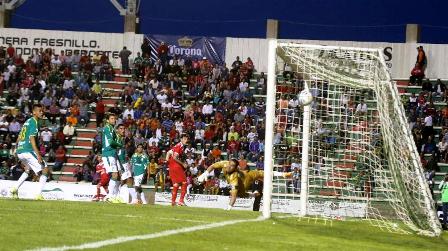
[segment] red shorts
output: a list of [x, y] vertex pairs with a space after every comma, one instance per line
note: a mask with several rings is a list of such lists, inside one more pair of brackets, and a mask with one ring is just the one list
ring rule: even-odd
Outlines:
[[101, 175], [101, 176], [100, 180], [98, 184], [101, 186], [107, 186], [109, 182], [110, 178], [109, 175], [105, 174], [107, 175]]
[[181, 166], [177, 165], [170, 165], [169, 168], [169, 174], [173, 184], [176, 183], [180, 183], [185, 182], [187, 181], [184, 169]]

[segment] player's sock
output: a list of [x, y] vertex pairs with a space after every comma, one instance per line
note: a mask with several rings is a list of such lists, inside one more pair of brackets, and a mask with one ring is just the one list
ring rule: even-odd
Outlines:
[[109, 192], [107, 196], [107, 198], [112, 199], [115, 197], [115, 193], [114, 195], [115, 190], [115, 186], [117, 182], [117, 181], [111, 179], [109, 182]]
[[179, 202], [183, 204], [184, 202], [184, 198], [186, 194], [187, 190], [187, 183], [185, 182], [183, 182], [181, 188], [181, 194]]
[[47, 180], [47, 176], [43, 174], [42, 174], [39, 179], [39, 194], [41, 194], [43, 189], [45, 185]]
[[136, 203], [138, 199], [137, 198], [137, 193], [134, 187], [128, 187], [129, 192], [131, 197], [131, 203]]
[[24, 182], [28, 177], [29, 176], [27, 172], [23, 172], [16, 184], [15, 188], [17, 188], [18, 189]]
[[142, 204], [147, 204], [147, 199], [146, 201], [145, 195], [142, 191], [140, 194], [140, 199], [141, 197]]
[[176, 200], [177, 196], [177, 192], [179, 187], [178, 188], [178, 184], [174, 184], [173, 186], [172, 193], [172, 205], [175, 205]]
[[121, 185], [119, 180], [117, 181], [116, 181], [114, 194], [116, 198], [120, 198], [120, 193]]

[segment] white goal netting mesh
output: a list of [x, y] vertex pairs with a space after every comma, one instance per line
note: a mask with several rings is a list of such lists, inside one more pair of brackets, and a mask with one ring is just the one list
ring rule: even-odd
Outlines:
[[[413, 232], [432, 236], [440, 234], [440, 226], [437, 219], [430, 193], [425, 181], [418, 154], [407, 126], [406, 118], [396, 88], [390, 79], [379, 50], [310, 46], [287, 43], [279, 43], [277, 47], [277, 58], [276, 107], [274, 127], [274, 171], [285, 172], [292, 172], [292, 176], [287, 178], [273, 177], [273, 198], [300, 201], [301, 197], [306, 198], [306, 214], [332, 218], [359, 217], [368, 219], [375, 225], [390, 231], [408, 233]], [[303, 167], [302, 145], [304, 123], [303, 116], [303, 108], [300, 104], [299, 94], [306, 84], [313, 97], [310, 107], [308, 166]], [[303, 172], [306, 172], [307, 179], [303, 180]]]

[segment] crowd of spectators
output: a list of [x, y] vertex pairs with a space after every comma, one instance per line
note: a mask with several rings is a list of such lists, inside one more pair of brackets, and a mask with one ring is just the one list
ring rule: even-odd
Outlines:
[[51, 49], [44, 49], [34, 50], [31, 56], [24, 58], [21, 54], [17, 54], [13, 46], [9, 44], [8, 48], [0, 47], [0, 92], [5, 101], [1, 103], [4, 107], [0, 115], [0, 144], [2, 148], [1, 167], [0, 178], [17, 178], [23, 170], [21, 166], [13, 156], [11, 151], [24, 122], [31, 116], [31, 108], [34, 103], [39, 103], [44, 106], [46, 119], [40, 122], [40, 132], [38, 140], [39, 150], [46, 161], [54, 163], [53, 171], [59, 171], [66, 161], [67, 145], [76, 134], [76, 128], [87, 125], [90, 119], [90, 104], [95, 104], [102, 94], [102, 90], [99, 80], [114, 80], [114, 71], [107, 55], [97, 53], [93, 56], [83, 55], [76, 51], [71, 55], [66, 55], [63, 50], [58, 53]]
[[[118, 102], [108, 111], [119, 116], [118, 124], [124, 124], [126, 128], [125, 142], [129, 159], [138, 144], [143, 144], [146, 153], [157, 168], [148, 168], [147, 181], [153, 181], [156, 186], [166, 190], [171, 186], [164, 157], [165, 153], [178, 142], [181, 134], [186, 133], [191, 138], [183, 157], [188, 166], [187, 173], [190, 192], [216, 194], [228, 191], [222, 179], [212, 179], [204, 185], [197, 184], [196, 179], [209, 165], [219, 160], [233, 158], [239, 159], [242, 168], [263, 169], [264, 133], [264, 98], [255, 98], [255, 94], [264, 94], [266, 90], [266, 79], [263, 73], [254, 77], [255, 68], [250, 57], [243, 63], [238, 56], [229, 68], [224, 64], [215, 64], [205, 57], [196, 58], [178, 55], [168, 55], [167, 45], [163, 42], [157, 50], [158, 59], [152, 60], [147, 48], [147, 40], [142, 44], [142, 53], [138, 52], [131, 65], [132, 77], [123, 88]], [[249, 81], [254, 78], [258, 79], [255, 88], [249, 88]], [[97, 118], [104, 115], [97, 111]]]
[[[95, 169], [101, 149], [101, 132], [106, 111], [119, 116], [118, 124], [123, 123], [126, 128], [125, 144], [128, 157], [132, 156], [137, 144], [142, 144], [153, 165], [149, 168], [145, 178], [148, 182], [152, 180], [157, 189], [169, 190], [171, 185], [164, 157], [167, 150], [179, 141], [179, 136], [183, 133], [190, 135], [190, 141], [183, 157], [188, 166], [189, 191], [197, 193], [222, 194], [228, 192], [228, 188], [217, 172], [215, 178], [202, 185], [196, 182], [196, 177], [202, 173], [207, 166], [219, 160], [233, 158], [238, 159], [242, 168], [263, 170], [263, 159], [265, 127], [264, 120], [265, 103], [263, 97], [256, 96], [266, 94], [266, 78], [264, 73], [255, 74], [255, 67], [250, 57], [243, 63], [238, 56], [229, 68], [224, 64], [215, 64], [205, 57], [195, 58], [189, 56], [169, 55], [164, 42], [157, 51], [158, 59], [150, 59], [146, 40], [142, 46], [142, 52], [137, 52], [133, 60], [129, 59], [132, 53], [124, 47], [120, 54], [123, 72], [132, 75], [119, 94], [119, 100], [108, 110], [103, 99], [115, 95], [105, 92], [99, 80], [114, 80], [114, 71], [107, 55], [97, 53], [91, 57], [76, 52], [72, 55], [58, 54], [52, 49], [41, 49], [26, 59], [15, 53], [13, 47], [0, 48], [0, 71], [2, 75], [2, 91], [6, 89], [4, 105], [11, 107], [3, 110], [0, 119], [0, 147], [7, 150], [11, 149], [24, 122], [31, 114], [31, 105], [39, 101], [45, 108], [45, 120], [42, 124], [39, 139], [39, 148], [46, 161], [53, 163], [53, 171], [60, 171], [67, 159], [67, 145], [77, 133], [75, 129], [89, 124], [91, 113], [95, 113], [97, 131], [92, 150], [83, 163], [75, 166], [73, 174], [77, 181], [97, 182], [99, 177]], [[0, 156], [3, 166], [0, 176], [12, 178], [20, 176], [21, 167], [12, 156], [10, 151], [0, 150]], [[298, 190], [298, 175], [291, 187], [292, 191]], [[277, 138], [283, 143], [284, 132], [280, 132]], [[257, 82], [250, 86], [251, 79]], [[20, 172], [14, 175], [14, 169]]]

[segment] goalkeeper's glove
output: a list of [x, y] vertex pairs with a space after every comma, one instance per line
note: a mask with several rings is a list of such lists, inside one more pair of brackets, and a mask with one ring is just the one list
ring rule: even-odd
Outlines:
[[199, 183], [202, 183], [208, 180], [209, 172], [207, 170], [202, 174], [197, 178], [197, 179]]

